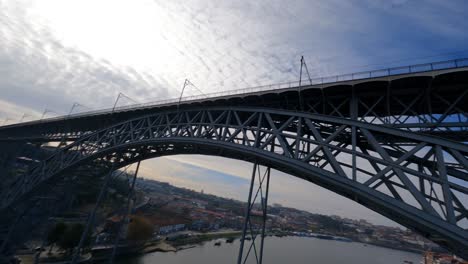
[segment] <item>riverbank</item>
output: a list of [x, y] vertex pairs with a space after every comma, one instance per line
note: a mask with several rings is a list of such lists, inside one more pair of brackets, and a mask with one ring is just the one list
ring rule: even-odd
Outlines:
[[[226, 231], [203, 233], [193, 234], [189, 236], [181, 236], [180, 238], [167, 241], [162, 244], [166, 244], [166, 249], [156, 247], [153, 251], [150, 246], [144, 253], [157, 251], [164, 252], [174, 252], [190, 248], [201, 243], [218, 239], [236, 239], [241, 237], [243, 231], [236, 231]], [[413, 248], [401, 245], [400, 246], [376, 241], [367, 241], [353, 240], [352, 238], [322, 234], [293, 232], [282, 231], [280, 232], [268, 232], [266, 235], [270, 237], [305, 237], [323, 240], [331, 240], [345, 242], [356, 242], [361, 243], [364, 245], [371, 245], [396, 250], [413, 253], [421, 254], [425, 251], [423, 249]]]
[[274, 235], [279, 237], [288, 236], [295, 237], [293, 236], [303, 237], [307, 237], [326, 240], [331, 240], [347, 242], [356, 242], [361, 243], [365, 245], [370, 245], [397, 250], [414, 253], [421, 254], [428, 250], [439, 253], [448, 253], [441, 248], [433, 248], [427, 249], [421, 248], [411, 247], [411, 245], [405, 244], [401, 244], [389, 243], [377, 240], [365, 240], [357, 239], [354, 237], [347, 237], [325, 234], [314, 233], [306, 232], [280, 232], [278, 233], [274, 233]]
[[183, 237], [179, 239], [175, 239], [167, 242], [180, 250], [185, 249], [187, 245], [192, 245], [199, 244], [203, 242], [209, 241], [222, 238], [225, 239], [232, 239], [240, 237], [242, 233], [241, 231], [223, 231], [219, 232], [213, 232], [205, 233], [193, 234], [189, 236]]
[[[391, 264], [406, 263], [403, 261], [411, 261], [418, 264], [422, 259], [422, 255], [402, 251], [389, 249], [370, 245], [366, 246], [360, 243], [308, 238], [306, 237], [289, 236], [281, 237], [269, 236], [265, 238], [264, 259], [264, 263], [275, 264], [280, 264], [287, 263], [291, 264], [300, 263], [307, 263], [313, 260], [317, 263], [326, 264], [346, 263], [353, 264], [371, 263], [376, 264]], [[164, 253], [156, 252], [119, 260], [116, 264], [149, 264], [158, 263], [171, 264], [190, 263], [195, 264], [236, 262], [240, 244], [240, 239], [236, 239], [231, 243], [227, 243], [220, 239], [211, 241], [202, 243], [195, 246], [174, 252]], [[223, 241], [219, 246], [215, 243], [219, 241]]]
[[[119, 250], [118, 256], [122, 258], [132, 258], [157, 252], [167, 253], [171, 252], [175, 252], [196, 247], [200, 245], [204, 242], [222, 238], [227, 238], [225, 239], [240, 237], [241, 233], [242, 232], [230, 230], [228, 231], [222, 231], [206, 233], [189, 233], [185, 232], [170, 235], [159, 240], [150, 241], [138, 247], [138, 250], [131, 250], [127, 247], [121, 247]], [[105, 252], [102, 250], [93, 258], [93, 262], [106, 261], [111, 252], [111, 248]]]
[[[243, 232], [234, 230], [226, 230], [222, 231], [202, 233], [183, 232], [164, 237], [159, 240], [150, 241], [131, 250], [127, 247], [120, 248], [118, 254], [119, 258], [129, 259], [140, 258], [145, 255], [157, 252], [167, 253], [171, 252], [174, 253], [187, 250], [187, 249], [200, 248], [210, 245], [218, 246], [225, 244], [238, 243]], [[421, 254], [421, 250], [402, 247], [395, 247], [391, 245], [365, 241], [354, 241], [348, 238], [341, 237], [322, 234], [290, 232], [280, 231], [282, 232], [268, 232], [267, 236], [276, 240], [283, 241], [288, 241], [295, 238], [304, 238], [319, 241], [335, 241], [343, 243], [357, 242], [362, 244], [363, 247], [370, 245], [382, 248], [386, 248], [406, 252]], [[110, 255], [111, 249], [107, 250], [101, 250], [100, 254], [93, 254], [93, 262], [98, 263], [106, 261]], [[26, 257], [23, 263], [27, 264], [32, 263], [32, 257]], [[217, 240], [216, 243], [205, 243], [205, 242]]]

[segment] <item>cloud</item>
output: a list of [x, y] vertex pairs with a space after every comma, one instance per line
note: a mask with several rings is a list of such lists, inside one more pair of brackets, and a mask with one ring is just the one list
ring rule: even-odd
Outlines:
[[[60, 113], [66, 113], [75, 100], [92, 107], [110, 107], [118, 92], [123, 92], [138, 101], [153, 101], [177, 96], [186, 77], [205, 93], [279, 82], [298, 80], [300, 55], [305, 55], [311, 76], [321, 76], [363, 70], [354, 66], [380, 63], [400, 57], [417, 56], [466, 46], [467, 38], [464, 26], [463, 1], [450, 2], [429, 1], [424, 4], [417, 1], [302, 1], [287, 4], [283, 1], [254, 1], [240, 3], [235, 1], [109, 1], [27, 1], [12, 2], [3, 0], [0, 4], [0, 87], [3, 99], [41, 112], [46, 106]], [[186, 95], [199, 94], [196, 90], [187, 89]]]
[[[28, 19], [26, 10], [0, 2], [0, 40], [1, 44], [0, 49], [0, 87], [2, 99], [16, 104], [22, 107], [21, 111], [28, 111], [32, 114], [40, 112], [45, 108], [52, 109], [58, 114], [65, 114], [74, 102], [78, 102], [89, 107], [111, 107], [116, 97], [118, 92], [123, 92], [132, 97], [137, 99], [147, 95], [153, 96], [168, 97], [167, 85], [163, 79], [159, 79], [145, 72], [140, 72], [129, 66], [116, 65], [109, 61], [102, 59], [96, 59], [84, 52], [74, 48], [65, 46], [45, 27], [39, 24], [33, 24]], [[11, 114], [13, 108], [2, 109], [4, 115]]]
[[169, 182], [177, 186], [191, 189], [197, 191], [203, 190], [204, 192], [235, 199], [244, 200], [247, 193], [248, 192], [249, 180], [228, 173], [205, 167], [198, 166], [181, 161], [170, 159], [166, 157], [161, 157], [143, 162], [142, 165], [142, 170], [140, 175], [146, 178], [154, 179], [160, 181]]
[[[40, 1], [24, 0], [14, 1], [0, 0], [0, 117], [19, 119], [24, 112], [39, 118], [45, 108], [53, 110], [55, 115], [67, 113], [74, 101], [93, 108], [111, 107], [118, 93], [122, 92], [138, 101], [153, 101], [177, 96], [186, 77], [205, 93], [273, 83], [298, 80], [300, 55], [304, 55], [311, 75], [315, 77], [366, 70], [370, 68], [420, 62], [424, 60], [449, 58], [438, 53], [465, 49], [468, 42], [464, 10], [468, 9], [466, 1], [416, 1], [392, 0], [344, 1], [340, 0], [318, 1], [299, 0], [290, 2], [278, 0], [266, 1], [144, 0], [140, 1], [86, 0], [76, 1], [60, 0]], [[173, 183], [216, 192], [224, 189], [228, 195], [240, 197], [252, 166], [248, 163], [197, 156], [175, 156], [146, 162], [142, 169], [146, 175], [155, 175]], [[356, 217], [364, 215], [382, 222], [386, 221], [364, 208], [318, 187], [276, 171], [272, 182], [273, 198], [284, 204], [322, 213], [333, 213]], [[187, 89], [186, 95], [199, 94], [196, 90]], [[402, 60], [409, 57], [418, 59]]]
[[20, 106], [14, 103], [13, 103], [0, 99], [0, 118], [3, 120], [0, 120], [0, 125], [6, 124], [12, 122], [17, 122], [21, 120], [26, 121], [38, 116], [39, 116], [43, 113], [41, 113], [34, 111], [33, 111], [29, 108]]

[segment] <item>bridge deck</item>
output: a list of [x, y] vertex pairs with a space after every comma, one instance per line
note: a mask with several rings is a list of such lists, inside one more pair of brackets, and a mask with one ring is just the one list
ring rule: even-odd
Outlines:
[[[468, 110], [468, 97], [464, 95], [468, 86], [468, 59], [458, 60], [357, 73], [302, 81], [303, 85], [299, 86], [299, 82], [292, 82], [220, 92], [204, 95], [184, 97], [181, 101], [177, 98], [152, 102], [86, 112], [8, 125], [0, 128], [0, 137], [25, 136], [24, 132], [26, 128], [30, 132], [40, 127], [41, 133], [58, 133], [64, 129], [69, 133], [74, 133], [94, 130], [110, 124], [163, 110], [192, 107], [221, 106], [253, 106], [277, 108], [300, 111], [301, 100], [306, 108], [301, 110], [322, 114], [339, 116], [347, 118], [351, 117], [351, 103], [347, 101], [355, 94], [357, 98], [355, 118], [377, 117], [382, 120], [390, 116], [409, 116], [442, 114], [465, 114]], [[429, 100], [422, 98], [417, 102], [411, 102], [414, 98], [420, 96], [421, 92], [430, 94], [435, 89], [438, 96], [428, 96]], [[412, 128], [414, 124], [409, 125], [404, 122], [399, 122], [393, 126]], [[446, 122], [448, 127], [460, 127], [460, 122]], [[433, 126], [426, 124], [418, 120], [418, 127]], [[388, 98], [393, 94], [396, 99]], [[449, 107], [449, 113], [445, 113]]]

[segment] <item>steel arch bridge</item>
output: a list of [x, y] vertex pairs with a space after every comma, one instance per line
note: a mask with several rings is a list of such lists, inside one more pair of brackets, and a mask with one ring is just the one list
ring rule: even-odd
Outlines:
[[297, 111], [351, 119], [374, 124], [387, 126], [409, 131], [434, 135], [462, 142], [468, 141], [468, 58], [453, 61], [403, 67], [319, 79], [301, 83], [293, 82], [256, 87], [197, 96], [193, 96], [85, 112], [14, 124], [0, 127], [0, 141], [10, 140], [59, 141], [65, 138], [72, 141], [78, 139], [83, 135], [127, 120], [150, 114], [171, 110], [210, 107], [261, 107]]
[[[468, 258], [468, 157], [467, 153], [468, 129], [468, 58], [452, 61], [381, 70], [322, 79], [310, 80], [304, 84], [294, 82], [191, 97], [87, 112], [8, 125], [0, 127], [0, 189], [0, 256], [5, 244], [2, 240], [3, 222], [8, 224], [25, 210], [37, 204], [47, 206], [50, 198], [59, 199], [82, 177], [100, 177], [110, 171], [142, 160], [165, 155], [186, 154], [208, 154], [250, 161], [255, 164], [254, 169], [260, 164], [282, 171], [312, 182], [353, 200], [421, 234], [464, 258]], [[2, 167], [18, 158], [24, 150], [16, 149], [24, 142], [36, 148], [47, 142], [60, 142], [59, 147], [50, 158], [40, 157], [41, 162], [19, 178], [11, 178]]]
[[337, 117], [262, 108], [237, 108], [223, 107], [162, 112], [137, 118], [108, 127], [82, 137], [73, 143], [63, 148], [11, 184], [8, 192], [2, 193], [1, 208], [5, 209], [21, 201], [27, 200], [31, 193], [45, 183], [56, 180], [67, 172], [88, 164], [112, 163], [115, 169], [140, 160], [159, 156], [179, 154], [207, 154], [257, 162], [314, 183], [355, 201], [417, 232], [461, 256], [467, 257], [468, 239], [467, 223], [468, 219], [468, 146], [434, 136], [424, 135]]

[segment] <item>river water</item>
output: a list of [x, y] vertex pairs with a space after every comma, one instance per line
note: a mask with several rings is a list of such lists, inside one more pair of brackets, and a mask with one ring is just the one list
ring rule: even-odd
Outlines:
[[[401, 251], [395, 250], [352, 242], [345, 242], [303, 237], [266, 237], [265, 242], [264, 263], [269, 264], [308, 264], [312, 263], [327, 264], [362, 264], [366, 263], [379, 264], [395, 264], [404, 263], [404, 261], [411, 261], [416, 264], [420, 263], [422, 259], [422, 255]], [[164, 253], [158, 252], [148, 254], [120, 261], [119, 264], [151, 264], [155, 263], [170, 264], [178, 264], [191, 263], [196, 264], [227, 263], [236, 263], [240, 240], [236, 239], [233, 244], [222, 242], [221, 246], [214, 246], [214, 241], [209, 241], [195, 247], [175, 252]], [[246, 263], [255, 263], [254, 261], [248, 262]]]

